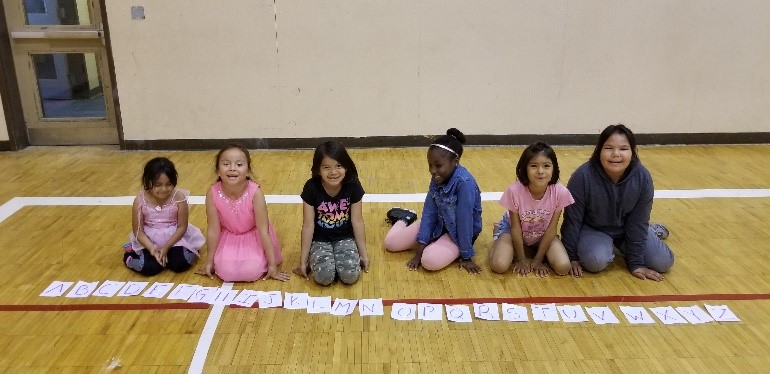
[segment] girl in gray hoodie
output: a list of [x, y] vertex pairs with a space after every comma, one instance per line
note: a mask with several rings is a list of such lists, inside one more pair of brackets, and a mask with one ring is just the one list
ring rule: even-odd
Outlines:
[[653, 202], [654, 188], [650, 173], [641, 163], [638, 158], [634, 134], [624, 124], [610, 125], [602, 132], [591, 158], [573, 173], [567, 186], [576, 202], [565, 208], [563, 224], [561, 230], [562, 240], [571, 261], [571, 275], [582, 276], [582, 271], [599, 272], [614, 260], [613, 247], [617, 247], [623, 255], [629, 271], [640, 279], [664, 280], [662, 274], [672, 267], [674, 260], [673, 252], [661, 239], [668, 236], [668, 231], [661, 224], [650, 224], [649, 220]]

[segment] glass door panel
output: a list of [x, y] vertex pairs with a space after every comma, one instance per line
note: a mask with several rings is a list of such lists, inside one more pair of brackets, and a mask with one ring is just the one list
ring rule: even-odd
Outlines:
[[105, 119], [107, 114], [102, 85], [97, 66], [95, 53], [57, 53], [53, 54], [32, 54], [36, 72], [41, 108], [39, 108], [42, 113], [44, 119], [63, 118], [82, 118]]
[[87, 0], [24, 0], [24, 8], [26, 24], [29, 25], [91, 25], [91, 20], [90, 11]]

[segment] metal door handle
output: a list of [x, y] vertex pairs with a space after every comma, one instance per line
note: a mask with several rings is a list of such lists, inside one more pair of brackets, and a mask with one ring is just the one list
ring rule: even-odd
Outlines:
[[10, 35], [12, 39], [93, 39], [102, 38], [103, 34], [102, 30], [25, 30], [21, 31], [11, 31]]

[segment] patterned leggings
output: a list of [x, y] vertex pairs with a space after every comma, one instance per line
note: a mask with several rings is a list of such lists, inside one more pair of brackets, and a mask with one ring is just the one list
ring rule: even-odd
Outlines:
[[309, 257], [309, 263], [313, 279], [319, 284], [324, 285], [330, 285], [334, 280], [337, 275], [344, 284], [351, 284], [356, 282], [360, 275], [361, 270], [359, 252], [355, 242], [352, 238], [331, 242], [324, 242], [314, 241], [311, 245]]

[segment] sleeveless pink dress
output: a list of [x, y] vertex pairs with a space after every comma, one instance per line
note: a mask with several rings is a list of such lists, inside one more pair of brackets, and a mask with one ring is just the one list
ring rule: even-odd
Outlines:
[[[189, 191], [183, 190], [174, 190], [168, 202], [160, 206], [148, 203], [145, 197], [145, 191], [141, 191], [138, 196], [140, 203], [139, 222], [138, 226], [156, 246], [166, 243], [176, 230], [178, 222], [178, 208], [177, 204], [187, 200], [189, 195]], [[172, 246], [181, 246], [189, 250], [198, 255], [200, 249], [205, 243], [205, 238], [200, 229], [193, 225], [188, 223], [187, 229], [183, 237]], [[132, 232], [129, 236], [132, 248], [135, 252], [139, 252], [146, 247], [138, 242], [135, 233]]]
[[[261, 187], [249, 179], [247, 188], [243, 195], [235, 200], [228, 199], [222, 191], [221, 180], [214, 183], [211, 188], [213, 199], [218, 215], [220, 223], [220, 238], [214, 258], [214, 265], [216, 273], [222, 280], [230, 282], [243, 281], [254, 281], [264, 276], [268, 269], [268, 264], [261, 238], [256, 228], [256, 220], [253, 205], [254, 194]], [[273, 226], [269, 224], [269, 233], [275, 253], [276, 264], [280, 264], [282, 260], [282, 253]]]

